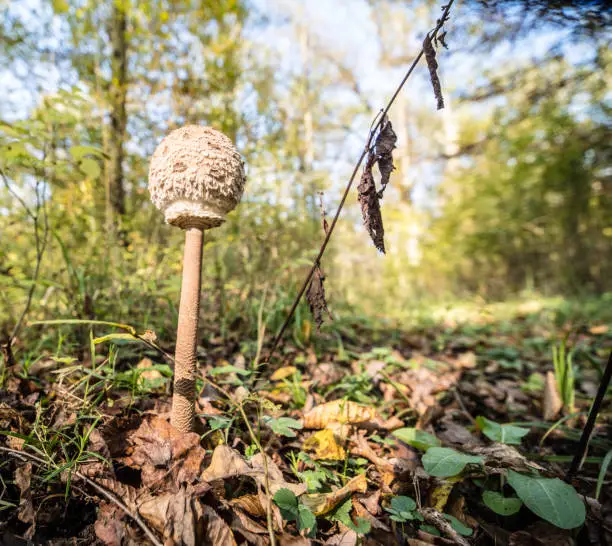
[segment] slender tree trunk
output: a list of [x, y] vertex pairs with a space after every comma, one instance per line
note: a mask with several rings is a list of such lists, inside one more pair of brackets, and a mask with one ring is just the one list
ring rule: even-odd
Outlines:
[[116, 226], [119, 218], [125, 213], [125, 197], [123, 163], [124, 155], [124, 145], [126, 138], [127, 115], [126, 110], [127, 84], [127, 6], [125, 0], [113, 0], [109, 25], [109, 30], [111, 50], [111, 80], [109, 90], [109, 112], [110, 116], [109, 145], [108, 152], [109, 156], [108, 165], [108, 195]]

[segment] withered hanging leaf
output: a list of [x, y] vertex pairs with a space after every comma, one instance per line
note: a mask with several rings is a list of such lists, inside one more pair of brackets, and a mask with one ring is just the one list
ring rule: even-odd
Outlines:
[[377, 193], [372, 171], [373, 160], [370, 157], [364, 169], [358, 188], [358, 198], [361, 208], [364, 224], [370, 235], [375, 246], [380, 252], [385, 253], [384, 240], [384, 230], [380, 208], [379, 197]]
[[448, 32], [444, 31], [437, 36], [436, 41], [441, 43], [444, 48], [447, 49], [448, 49], [448, 45], [446, 42], [446, 37], [447, 33]]
[[325, 278], [319, 265], [317, 265], [313, 274], [313, 276], [306, 294], [308, 303], [318, 330], [324, 321], [323, 317], [325, 312], [332, 319], [325, 297], [324, 282]]
[[390, 120], [385, 117], [375, 143], [375, 152], [381, 176], [382, 190], [378, 193], [381, 198], [384, 190], [389, 181], [391, 172], [395, 169], [392, 153], [396, 146], [397, 136], [394, 131]]
[[428, 33], [423, 43], [423, 49], [430, 74], [430, 78], [437, 101], [437, 110], [444, 108], [444, 100], [442, 95], [441, 86], [437, 71], [438, 67], [438, 64], [436, 60], [436, 53], [431, 38]]

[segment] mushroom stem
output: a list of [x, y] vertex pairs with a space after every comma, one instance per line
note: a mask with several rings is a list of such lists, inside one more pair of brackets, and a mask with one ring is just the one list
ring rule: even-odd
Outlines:
[[171, 417], [171, 425], [181, 432], [192, 432], [194, 427], [195, 407], [195, 388], [197, 372], [197, 336], [200, 301], [203, 231], [202, 227], [188, 227], [186, 230], [180, 303], [175, 357], [174, 384]]

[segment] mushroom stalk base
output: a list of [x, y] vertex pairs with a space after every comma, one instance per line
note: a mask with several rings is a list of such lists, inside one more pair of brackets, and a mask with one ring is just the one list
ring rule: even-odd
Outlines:
[[196, 227], [189, 227], [186, 231], [180, 303], [175, 357], [174, 384], [171, 417], [171, 423], [173, 427], [182, 432], [192, 432], [194, 427], [195, 407], [195, 388], [197, 372], [197, 336], [200, 301], [202, 253], [203, 241], [203, 229]]

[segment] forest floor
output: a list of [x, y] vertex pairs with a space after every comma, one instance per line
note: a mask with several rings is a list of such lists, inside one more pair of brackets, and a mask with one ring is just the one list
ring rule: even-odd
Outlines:
[[171, 362], [150, 331], [139, 337], [98, 324], [94, 334], [116, 332], [91, 340], [96, 359], [76, 359], [58, 346], [57, 351], [28, 356], [0, 376], [0, 544], [223, 544], [271, 544], [287, 545], [466, 544], [519, 546], [589, 544], [612, 545], [612, 489], [608, 464], [612, 458], [612, 404], [606, 399], [583, 466], [569, 485], [563, 481], [612, 346], [612, 324], [603, 316], [578, 317], [527, 304], [505, 318], [480, 313], [461, 323], [441, 323], [405, 330], [344, 319], [316, 333], [307, 320], [287, 338], [270, 366], [254, 366], [237, 334], [208, 337], [199, 349], [202, 368], [196, 433], [180, 434], [169, 426]]

